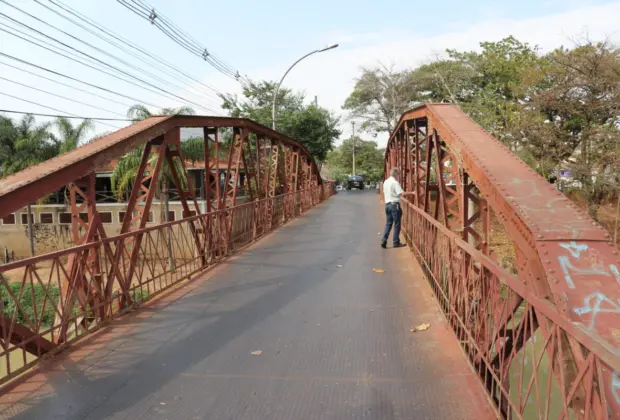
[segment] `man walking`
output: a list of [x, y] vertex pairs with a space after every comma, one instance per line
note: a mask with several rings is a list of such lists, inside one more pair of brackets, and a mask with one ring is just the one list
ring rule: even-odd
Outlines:
[[400, 205], [400, 197], [403, 191], [398, 181], [400, 170], [396, 167], [391, 169], [389, 178], [384, 181], [383, 185], [383, 189], [385, 205], [386, 219], [387, 219], [381, 243], [381, 247], [385, 249], [387, 244], [388, 237], [392, 228], [394, 224], [393, 243], [393, 248], [405, 247], [405, 244], [400, 243], [399, 234], [400, 236], [401, 221], [402, 211]]

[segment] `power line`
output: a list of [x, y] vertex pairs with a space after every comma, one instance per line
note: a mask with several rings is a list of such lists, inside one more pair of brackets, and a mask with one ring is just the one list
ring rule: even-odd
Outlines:
[[[61, 41], [38, 30], [5, 14], [0, 12], [0, 15], [30, 30], [56, 42], [57, 43], [79, 54], [89, 58], [112, 69], [155, 89], [181, 100], [181, 101], [195, 105], [208, 111], [213, 113], [213, 110], [208, 109], [197, 103], [180, 96], [136, 76], [97, 58], [74, 47]], [[84, 65], [84, 63], [69, 57], [71, 59]], [[139, 87], [149, 90], [143, 86]], [[101, 69], [96, 69], [98, 70], [103, 72]], [[119, 78], [117, 75], [113, 77]], [[0, 0], [0, 1], [5, 2], [5, 0]]]
[[[99, 117], [89, 117], [77, 116], [74, 114], [69, 115], [55, 114], [50, 114], [40, 113], [21, 111], [2, 109], [0, 109], [0, 113], [8, 113], [39, 116], [54, 118], [80, 119], [96, 120], [101, 121], [118, 121], [131, 122], [134, 120], [126, 119], [122, 119]], [[119, 127], [113, 127], [116, 128], [121, 128]]]
[[[0, 28], [0, 31], [5, 32], [13, 36], [46, 50], [75, 62], [112, 77], [155, 94], [160, 95], [160, 93], [148, 87], [137, 85], [133, 82], [125, 78], [102, 69], [96, 66], [97, 62], [93, 65], [58, 51], [56, 50], [66, 51], [62, 49], [44, 41], [34, 37], [10, 26], [5, 23], [0, 23], [0, 25], [7, 27], [32, 39], [25, 38], [5, 29]], [[157, 106], [141, 100], [135, 99], [136, 101], [145, 103], [146, 105]], [[38, 42], [48, 46], [47, 47], [40, 44]]]
[[[5, 0], [0, 0], [1, 1], [24, 14], [44, 24], [81, 43], [131, 68], [149, 76], [154, 79], [162, 83], [172, 86], [177, 89], [183, 90], [192, 95], [196, 95], [195, 93], [189, 92], [183, 87], [166, 80], [148, 71], [122, 59], [116, 55], [89, 43], [78, 37], [44, 21], [36, 16], [29, 13], [20, 8], [9, 3]], [[75, 22], [53, 9], [43, 4], [39, 1], [35, 0], [36, 3], [44, 7], [58, 15], [75, 24]]]
[[7, 63], [0, 61], [0, 65], [3, 65], [34, 76], [40, 78], [44, 79], [63, 86], [85, 93], [108, 101], [121, 105], [128, 108], [135, 104], [125, 103], [88, 91], [75, 86], [70, 85], [62, 82], [30, 71]]
[[[115, 47], [141, 61], [145, 61], [143, 56], [141, 56], [116, 42], [104, 36], [75, 20], [65, 15], [65, 13], [69, 13], [91, 26], [106, 34], [109, 37], [117, 38], [123, 43], [139, 51], [145, 56], [149, 57], [151, 61], [149, 65], [156, 68], [166, 74], [170, 77], [182, 83], [187, 83], [177, 75], [159, 64], [154, 58], [147, 53], [140, 50], [140, 48], [135, 46], [124, 40], [121, 40], [113, 34], [106, 32], [105, 28], [102, 29], [95, 24], [90, 22], [85, 18], [81, 17], [71, 10], [68, 10], [52, 1], [50, 2], [64, 11], [62, 12], [54, 9], [49, 6], [42, 3], [38, 0], [34, 1], [61, 17], [79, 27], [90, 34]], [[210, 92], [204, 90], [195, 88], [199, 93], [207, 96], [213, 99], [219, 100], [219, 97]], [[208, 87], [214, 92], [220, 93], [213, 88]], [[176, 71], [179, 72], [178, 68]]]
[[134, 43], [119, 35], [67, 5], [59, 0], [48, 0], [54, 5], [70, 14], [108, 36], [113, 38], [125, 45], [137, 51], [153, 60], [154, 66], [161, 64], [167, 67], [177, 73], [182, 75], [196, 83], [214, 92], [219, 95], [223, 94], [213, 87], [206, 84], [194, 76], [191, 75], [171, 64], [163, 58], [140, 47]]
[[100, 86], [92, 84], [70, 76], [65, 75], [56, 71], [49, 69], [27, 61], [11, 55], [1, 52], [0, 51], [0, 55], [27, 65], [43, 70], [52, 74], [72, 80], [86, 85], [101, 90], [126, 98], [138, 103], [141, 103], [161, 109], [162, 107], [147, 102]]
[[[54, 111], [70, 115], [74, 117], [78, 117], [78, 115], [65, 111], [36, 102], [32, 101], [13, 95], [4, 92], [0, 92], [0, 95], [2, 95], [18, 100], [29, 103], [34, 105], [53, 110]], [[116, 126], [103, 122], [100, 123], [114, 128], [120, 129], [120, 127]], [[113, 119], [107, 118], [109, 119], [98, 119], [104, 121], [117, 121], [120, 119]]]
[[0, 80], [3, 80], [26, 88], [44, 93], [53, 96], [73, 102], [90, 107], [104, 111], [112, 114], [124, 116], [114, 111], [113, 111], [87, 103], [74, 99], [69, 98], [58, 94], [41, 89], [20, 82], [7, 78], [0, 76]]
[[223, 74], [232, 78], [242, 83], [248, 82], [241, 76], [239, 72], [210, 52], [209, 50], [179, 28], [163, 15], [158, 13], [154, 8], [144, 1], [129, 0], [134, 4], [132, 4], [127, 0], [117, 0], [119, 3], [139, 16], [150, 22], [176, 43], [191, 53], [203, 59]]

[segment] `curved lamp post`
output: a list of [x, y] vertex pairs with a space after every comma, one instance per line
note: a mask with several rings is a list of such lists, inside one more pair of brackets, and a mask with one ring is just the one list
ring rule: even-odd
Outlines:
[[320, 49], [315, 50], [303, 56], [293, 63], [287, 70], [282, 77], [274, 92], [272, 104], [272, 129], [276, 130], [275, 129], [275, 118], [276, 100], [279, 89], [284, 79], [291, 69], [301, 61], [311, 55], [333, 49], [338, 47], [338, 44], [332, 44]]

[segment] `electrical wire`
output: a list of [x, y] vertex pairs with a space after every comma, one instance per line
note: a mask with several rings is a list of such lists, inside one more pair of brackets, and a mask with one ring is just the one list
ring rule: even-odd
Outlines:
[[[31, 39], [25, 38], [5, 29], [0, 28], [0, 30], [25, 41], [58, 55], [83, 65], [97, 71], [137, 87], [141, 88], [157, 95], [161, 95], [159, 92], [148, 87], [137, 85], [130, 80], [97, 67], [97, 62], [91, 64], [58, 51], [66, 51], [62, 49], [17, 29], [6, 24], [0, 22], [0, 26], [4, 26], [20, 33]], [[206, 109], [210, 112], [217, 112], [211, 109], [203, 107], [203, 109]], [[153, 105], [143, 101], [146, 104], [153, 106]], [[47, 47], [40, 44], [38, 42], [48, 46]], [[165, 97], [170, 98], [170, 95]], [[32, 39], [33, 39], [39, 42], [34, 41]]]
[[144, 1], [140, 0], [116, 0], [122, 5], [136, 14], [150, 22], [171, 39], [186, 50], [206, 61], [223, 74], [236, 80], [243, 84], [248, 82], [242, 77], [239, 72], [208, 51], [208, 49], [175, 25], [167, 18], [163, 15], [158, 13], [154, 8]]
[[1, 52], [0, 51], [0, 56], [2, 56], [36, 68], [67, 79], [72, 80], [91, 87], [126, 98], [138, 103], [142, 103], [153, 107], [161, 109], [162, 107], [141, 100], [112, 90], [69, 76], [33, 63], [27, 61], [17, 57]]
[[[62, 53], [55, 50], [53, 45], [52, 48], [46, 47], [36, 42], [23, 37], [5, 29], [0, 28], [0, 31], [10, 34], [25, 41], [51, 52], [66, 58], [72, 61], [76, 62], [100, 72], [139, 87], [154, 93], [159, 95], [159, 93], [151, 89], [136, 85], [132, 82], [119, 76], [113, 74], [89, 64], [82, 61], [74, 58]], [[150, 106], [156, 106], [151, 103], [123, 95], [124, 96], [138, 102], [141, 102]], [[0, 25], [8, 26], [6, 24], [0, 23]], [[18, 32], [23, 33], [19, 29]], [[67, 77], [65, 74], [61, 76]], [[26, 36], [30, 36], [27, 33]], [[60, 73], [56, 73], [60, 75]]]
[[[127, 66], [160, 82], [166, 84], [175, 88], [193, 95], [200, 96], [188, 91], [183, 87], [166, 80], [142, 68], [132, 64], [124, 60], [118, 56], [87, 42], [82, 39], [47, 22], [27, 12], [20, 8], [9, 3], [5, 0], [0, 0], [2, 2], [30, 17], [42, 23], [87, 46]], [[47, 6], [37, 0], [33, 0], [38, 4], [42, 6], [75, 24], [75, 22]], [[212, 109], [207, 109], [212, 112]], [[213, 98], [209, 98], [211, 101]]]
[[[0, 95], [2, 95], [18, 100], [32, 104], [41, 107], [65, 114], [75, 117], [79, 117], [78, 115], [65, 111], [36, 102], [32, 101], [13, 95], [4, 92], [0, 92]], [[120, 129], [121, 127], [116, 126], [109, 124], [105, 122], [101, 122], [101, 124], [109, 126], [113, 128]], [[103, 119], [99, 118], [98, 120], [103, 121], [121, 121], [118, 119], [113, 119], [109, 118]]]
[[[0, 113], [8, 113], [29, 115], [46, 117], [55, 118], [80, 119], [85, 119], [99, 121], [114, 121], [133, 122], [133, 120], [127, 119], [114, 118], [98, 117], [91, 117], [77, 116], [74, 114], [69, 115], [55, 114], [50, 114], [30, 112], [13, 110], [4, 109], [0, 109]], [[114, 128], [120, 128], [119, 126]]]
[[126, 108], [129, 108], [135, 104], [125, 103], [85, 90], [78, 87], [67, 84], [62, 82], [30, 71], [7, 63], [0, 61], [0, 65], [3, 65], [34, 76], [40, 78], [44, 79], [63, 86], [97, 97], [123, 106]]
[[[107, 28], [60, 1], [61, 0], [49, 0], [53, 5], [61, 9], [106, 35], [139, 52], [146, 57], [152, 60], [152, 65], [160, 69], [160, 67], [157, 67], [160, 63], [165, 66], [174, 71], [174, 73], [166, 73], [174, 77], [179, 77], [175, 74], [180, 74], [201, 86], [219, 95], [223, 94], [213, 87], [203, 82], [196, 77], [189, 74], [165, 60], [165, 59], [155, 54], [148, 51]], [[95, 36], [96, 32], [88, 31]]]
[[[30, 30], [56, 42], [57, 43], [79, 54], [96, 61], [101, 64], [125, 75], [139, 82], [151, 87], [168, 95], [176, 98], [182, 101], [204, 109], [211, 113], [213, 111], [195, 102], [181, 96], [175, 94], [161, 87], [151, 83], [145, 80], [97, 58], [76, 48], [38, 30], [5, 14], [0, 12], [0, 16], [4, 17]], [[145, 89], [143, 85], [141, 88]], [[76, 61], [78, 60], [72, 59]]]
[[124, 115], [114, 111], [110, 110], [74, 99], [69, 98], [52, 92], [41, 89], [1, 76], [0, 75], [0, 80], [3, 80], [26, 88], [37, 91], [56, 97], [73, 102], [86, 106], [104, 111], [112, 114], [119, 115], [124, 117]]

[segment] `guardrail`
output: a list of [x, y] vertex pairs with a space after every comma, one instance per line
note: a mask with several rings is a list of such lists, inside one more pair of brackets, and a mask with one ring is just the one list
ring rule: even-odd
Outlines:
[[[255, 201], [222, 210], [150, 227], [51, 253], [0, 266], [1, 317], [0, 322], [0, 384], [8, 381], [34, 365], [43, 355], [55, 353], [172, 286], [218, 263], [238, 250], [308, 210], [334, 194], [334, 184], [326, 183], [313, 188]], [[73, 273], [70, 267], [99, 267], [95, 270]], [[95, 260], [96, 264], [70, 264], [80, 258]], [[139, 247], [138, 258], [132, 258], [134, 247]]]
[[[551, 302], [538, 297], [518, 278], [506, 272], [492, 260], [405, 198], [401, 198], [403, 213], [402, 225], [409, 244], [422, 267], [444, 313], [472, 367], [476, 371], [496, 409], [497, 418], [515, 419], [618, 419], [614, 407], [620, 400], [620, 360], [617, 348], [608, 347], [603, 340], [593, 340], [592, 333], [581, 324], [567, 320]], [[574, 354], [586, 354], [582, 359], [576, 360]], [[610, 396], [617, 401], [609, 401]]]

